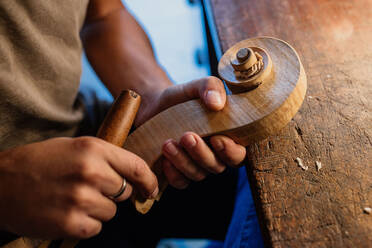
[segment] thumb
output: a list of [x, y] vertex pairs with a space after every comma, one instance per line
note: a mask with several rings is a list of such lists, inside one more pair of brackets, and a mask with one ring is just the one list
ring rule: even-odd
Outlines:
[[225, 105], [226, 101], [226, 94], [224, 86], [221, 80], [216, 77], [209, 77], [204, 79], [204, 83], [203, 81], [201, 87], [199, 87], [199, 96], [203, 101], [204, 103], [209, 109], [217, 111], [222, 109]]
[[192, 81], [186, 84], [182, 84], [172, 87], [172, 92], [167, 92], [173, 97], [168, 97], [167, 102], [172, 105], [188, 101], [189, 100], [200, 98], [202, 101], [209, 109], [217, 111], [222, 109], [226, 102], [226, 94], [224, 86], [221, 80], [216, 77], [211, 76], [208, 77]]

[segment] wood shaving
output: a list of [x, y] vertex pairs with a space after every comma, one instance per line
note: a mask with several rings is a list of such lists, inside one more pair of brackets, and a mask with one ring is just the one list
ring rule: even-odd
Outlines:
[[299, 167], [300, 167], [304, 170], [307, 171], [308, 170], [308, 166], [305, 166], [303, 163], [301, 158], [297, 157], [295, 160]]
[[371, 214], [372, 210], [370, 207], [366, 207], [363, 209], [364, 213], [369, 214]]
[[317, 161], [315, 162], [317, 171], [319, 171], [322, 167], [322, 163], [319, 161]]

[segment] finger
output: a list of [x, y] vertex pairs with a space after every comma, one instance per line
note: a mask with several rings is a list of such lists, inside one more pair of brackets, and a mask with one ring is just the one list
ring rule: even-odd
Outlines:
[[188, 178], [195, 181], [199, 181], [203, 180], [206, 176], [207, 175], [206, 171], [196, 165], [186, 154], [182, 149], [182, 148], [178, 146], [175, 141], [171, 140], [168, 140], [164, 143], [163, 148], [163, 153], [168, 160], [183, 174]]
[[107, 221], [114, 217], [116, 210], [116, 204], [111, 200], [103, 195], [93, 187], [85, 187], [78, 192], [77, 199], [77, 207], [88, 215], [97, 220], [102, 221]]
[[164, 91], [163, 102], [159, 105], [164, 106], [162, 110], [168, 107], [194, 99], [200, 98], [203, 102], [209, 109], [217, 111], [222, 109], [226, 102], [226, 94], [224, 86], [221, 80], [216, 77], [208, 77], [192, 81], [186, 84], [181, 84], [171, 87]]
[[164, 158], [162, 161], [162, 166], [164, 174], [166, 177], [170, 185], [178, 189], [185, 189], [189, 184], [190, 183], [188, 179], [178, 170], [174, 167], [168, 159]]
[[220, 173], [224, 171], [226, 167], [220, 162], [212, 151], [202, 139], [196, 134], [191, 132], [187, 132], [181, 137], [180, 144], [185, 148], [187, 152], [197, 164], [201, 166], [208, 171], [215, 174]]
[[210, 141], [211, 145], [213, 149], [216, 153], [219, 158], [225, 163], [230, 166], [235, 167], [239, 166], [244, 159], [246, 155], [246, 151], [245, 147], [235, 143], [233, 140], [225, 136], [221, 135], [211, 136]]
[[[120, 196], [117, 196], [117, 197], [113, 199], [115, 202], [121, 202], [127, 200], [132, 195], [133, 189], [132, 185], [125, 179], [126, 180], [125, 184], [126, 183], [125, 189]], [[115, 194], [111, 194], [110, 196], [116, 195], [121, 189], [123, 182], [122, 182], [120, 186], [116, 192]]]
[[69, 217], [65, 219], [63, 224], [64, 226], [65, 231], [68, 237], [78, 239], [86, 239], [92, 237], [96, 235], [101, 231], [102, 227], [102, 223], [94, 218], [87, 215], [83, 212], [78, 211], [74, 211]]
[[226, 93], [222, 81], [216, 77], [207, 77], [207, 78], [196, 80], [188, 84], [184, 84], [184, 90], [186, 95], [190, 95], [196, 98], [200, 98], [209, 109], [217, 111], [222, 109], [224, 107], [226, 100]]
[[143, 196], [147, 198], [155, 198], [159, 192], [157, 179], [155, 175], [151, 170], [144, 160], [143, 160], [134, 154], [119, 147], [110, 144], [108, 144], [112, 146], [106, 151], [105, 156], [106, 161], [110, 164], [112, 168], [142, 193]]
[[99, 179], [99, 187], [102, 194], [110, 198], [117, 195], [122, 189], [123, 185], [125, 187], [123, 192], [113, 200], [117, 202], [120, 202], [128, 199], [132, 193], [133, 189], [130, 183], [126, 178], [124, 178], [120, 175], [110, 166], [109, 165], [106, 169], [106, 176], [100, 178], [100, 177], [95, 177], [97, 182], [97, 178]]
[[[94, 160], [91, 164], [91, 173], [88, 172], [86, 177], [88, 181], [90, 181], [94, 187], [98, 189], [101, 193], [107, 197], [111, 198], [116, 195], [122, 190], [123, 185], [125, 186], [124, 191], [117, 197], [114, 200], [118, 202], [123, 201], [129, 198], [132, 192], [132, 187], [129, 182], [120, 175], [105, 161], [100, 158], [94, 158]], [[108, 166], [102, 166], [106, 164]], [[124, 184], [124, 180], [126, 180]]]

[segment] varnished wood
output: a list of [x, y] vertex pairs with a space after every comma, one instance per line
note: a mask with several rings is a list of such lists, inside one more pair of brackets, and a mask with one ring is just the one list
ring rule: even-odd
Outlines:
[[[308, 78], [308, 92], [303, 106], [290, 123], [278, 134], [247, 148], [250, 162], [247, 168], [266, 245], [270, 247], [372, 247], [372, 215], [364, 213], [363, 208], [372, 206], [372, 37], [372, 1], [322, 0], [204, 0], [205, 4], [211, 8], [208, 15], [215, 24], [216, 37], [223, 52], [240, 40], [261, 35], [267, 35], [277, 37], [287, 41], [295, 47], [301, 58]], [[294, 162], [298, 156], [309, 169], [305, 171]], [[317, 172], [316, 161], [321, 162], [322, 168]]]
[[117, 146], [123, 146], [131, 128], [137, 113], [140, 106], [141, 98], [138, 94], [133, 91], [129, 90], [124, 90], [120, 95], [115, 101], [106, 116], [97, 134], [97, 137]]
[[[279, 131], [291, 120], [302, 104], [306, 90], [306, 76], [297, 53], [291, 46], [284, 42], [273, 38], [264, 37], [262, 38], [253, 38], [243, 43], [250, 47], [261, 47], [266, 50], [272, 59], [273, 69], [273, 75], [258, 87], [248, 92], [228, 96], [226, 105], [223, 110], [216, 112], [208, 110], [199, 100], [195, 100], [173, 106], [159, 114], [141, 126], [129, 136], [125, 144], [124, 148], [136, 154], [145, 160], [158, 176], [160, 192], [158, 200], [168, 183], [161, 173], [161, 169], [156, 167], [156, 161], [161, 154], [162, 145], [169, 137], [178, 141], [186, 131], [192, 131], [205, 138], [214, 134], [222, 134], [230, 137], [239, 144], [246, 145], [251, 144]], [[154, 201], [142, 199], [139, 195], [134, 195], [133, 200], [138, 211], [145, 213], [150, 209]]]

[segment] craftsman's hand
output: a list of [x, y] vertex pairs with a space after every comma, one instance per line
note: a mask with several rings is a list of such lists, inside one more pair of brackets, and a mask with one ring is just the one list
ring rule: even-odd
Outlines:
[[111, 196], [115, 195], [121, 187], [124, 177], [129, 183], [122, 195], [116, 201], [122, 201], [128, 198], [132, 191], [131, 183], [146, 197], [150, 198], [156, 196], [158, 191], [156, 177], [142, 159], [131, 153], [97, 138], [89, 137], [81, 137], [79, 138], [57, 138], [12, 149], [0, 153], [0, 229], [21, 235], [43, 238], [61, 238], [68, 237], [81, 239], [93, 236], [100, 232], [102, 223], [112, 218], [116, 211], [116, 205]]
[[[203, 179], [210, 173], [219, 173], [223, 172], [227, 165], [234, 167], [240, 165], [246, 155], [246, 151], [244, 147], [237, 144], [232, 140], [226, 136], [218, 135], [214, 136], [209, 139], [210, 147], [197, 134], [187, 131], [179, 141], [171, 140], [167, 140], [164, 144], [163, 149], [163, 153], [165, 157], [162, 161], [163, 170], [170, 184], [177, 188], [186, 188], [190, 180], [199, 181]], [[217, 111], [221, 110], [224, 106], [226, 101], [226, 93], [222, 82], [217, 77], [208, 77], [185, 84], [175, 85], [166, 89], [160, 94], [154, 93], [150, 98], [144, 99], [142, 108], [137, 115], [136, 124], [139, 125], [154, 115], [165, 109], [174, 105], [194, 99], [200, 98], [207, 107], [212, 110]]]

